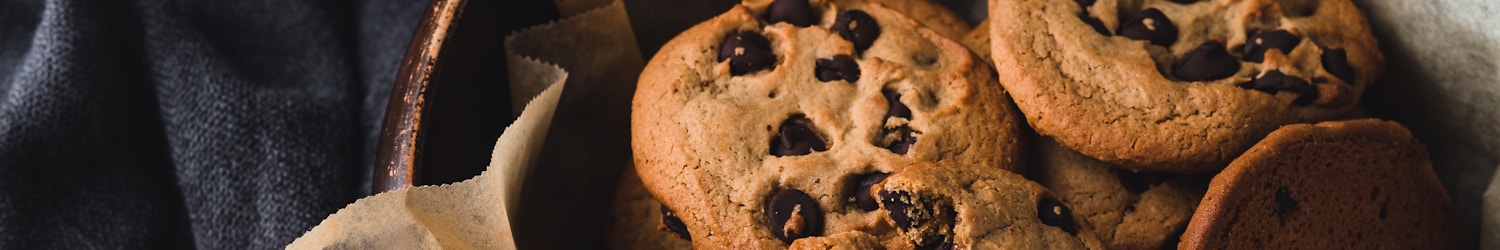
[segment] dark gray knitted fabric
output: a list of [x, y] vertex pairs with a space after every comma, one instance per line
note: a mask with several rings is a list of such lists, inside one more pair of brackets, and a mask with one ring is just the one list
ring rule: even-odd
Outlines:
[[178, 249], [279, 249], [342, 206], [366, 195], [376, 141], [387, 98], [406, 45], [428, 0], [193, 0], [171, 1], [127, 0], [0, 0], [0, 249]]

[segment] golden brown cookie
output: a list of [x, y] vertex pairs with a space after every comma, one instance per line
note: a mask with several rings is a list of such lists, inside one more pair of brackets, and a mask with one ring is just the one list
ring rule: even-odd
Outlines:
[[1017, 115], [989, 68], [959, 44], [880, 4], [865, 4], [852, 7], [816, 0], [801, 6], [797, 0], [782, 0], [762, 5], [742, 5], [690, 29], [668, 42], [643, 70], [635, 96], [632, 117], [632, 143], [637, 171], [647, 188], [683, 222], [695, 246], [718, 248], [785, 248], [796, 239], [858, 231], [886, 240], [895, 233], [865, 190], [882, 176], [914, 163], [946, 160], [976, 171], [1022, 171]]
[[[989, 22], [986, 20], [980, 22], [976, 27], [968, 32], [959, 40], [963, 45], [982, 58], [988, 59], [991, 58], [990, 45]], [[986, 63], [993, 64], [991, 60], [986, 60]]]
[[1425, 146], [1412, 137], [1408, 130], [1395, 122], [1365, 119], [1358, 120], [1289, 125], [1273, 132], [1212, 179], [1209, 189], [1182, 238], [1181, 249], [1454, 249], [1457, 242], [1455, 220], [1452, 204], [1434, 173]]
[[901, 231], [901, 236], [920, 245], [933, 246], [942, 249], [1104, 249], [1091, 229], [1066, 205], [1044, 187], [1018, 174], [1001, 171], [975, 171], [971, 168], [948, 166], [946, 162], [936, 163], [922, 163], [908, 167], [891, 175], [878, 185], [871, 187], [871, 192], [877, 194], [882, 208], [890, 213], [889, 220]]
[[[972, 29], [969, 24], [951, 10], [934, 0], [827, 0], [828, 3], [845, 8], [860, 8], [866, 5], [877, 3], [888, 9], [894, 10], [916, 21], [925, 27], [949, 39], [957, 40]], [[743, 0], [742, 4], [753, 9], [768, 9], [776, 0]]]
[[1060, 146], [1049, 138], [1039, 137], [1036, 143], [1036, 155], [1029, 170], [1030, 177], [1051, 190], [1061, 200], [1071, 206], [1074, 215], [1092, 226], [1096, 235], [1110, 249], [1160, 249], [1164, 246], [1175, 246], [1206, 189], [1208, 181], [1212, 176], [1208, 174], [1178, 174], [1154, 172], [1132, 172], [1088, 157]]
[[989, 18], [992, 56], [1001, 80], [1036, 131], [1091, 157], [1137, 171], [1160, 171], [1184, 173], [1216, 171], [1280, 125], [1340, 119], [1355, 110], [1361, 94], [1381, 74], [1385, 63], [1363, 14], [1348, 0], [1298, 1], [1256, 0], [1144, 0], [991, 0]]
[[669, 214], [659, 202], [647, 191], [631, 166], [622, 173], [613, 200], [610, 211], [610, 219], [606, 227], [606, 243], [612, 249], [691, 249], [691, 244], [687, 239], [688, 235], [680, 235], [676, 231], [685, 231], [685, 228], [679, 228], [680, 221]]

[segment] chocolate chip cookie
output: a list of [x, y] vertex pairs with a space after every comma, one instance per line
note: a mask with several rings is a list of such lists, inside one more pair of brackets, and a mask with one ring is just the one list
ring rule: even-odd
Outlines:
[[[980, 22], [975, 28], [967, 32], [959, 41], [977, 55], [981, 58], [987, 59], [991, 58], [990, 45], [989, 22], [986, 20]], [[986, 63], [992, 64], [993, 62], [986, 59]]]
[[1028, 176], [1050, 189], [1061, 201], [1071, 205], [1073, 214], [1081, 221], [1093, 225], [1093, 230], [1108, 249], [1160, 249], [1164, 246], [1175, 246], [1206, 189], [1208, 181], [1212, 176], [1207, 174], [1179, 174], [1156, 172], [1135, 172], [1115, 167], [1062, 147], [1050, 139], [1038, 138], [1034, 163], [1029, 169]]
[[1457, 243], [1455, 219], [1450, 201], [1434, 172], [1424, 145], [1413, 138], [1409, 131], [1397, 123], [1372, 119], [1289, 125], [1274, 131], [1214, 177], [1178, 247], [1184, 249], [1454, 249]]
[[1059, 143], [1091, 157], [1137, 171], [1204, 172], [1216, 171], [1280, 125], [1343, 118], [1356, 109], [1361, 94], [1383, 72], [1383, 58], [1363, 14], [1348, 0], [1285, 1], [1269, 0], [1144, 0], [991, 0], [989, 16], [992, 56], [1001, 80], [1037, 132], [1055, 138]]
[[878, 197], [881, 208], [890, 213], [889, 219], [900, 231], [902, 237], [923, 246], [934, 246], [940, 249], [1104, 249], [1090, 227], [1079, 219], [1076, 212], [1042, 186], [1018, 174], [1002, 171], [975, 171], [969, 168], [946, 166], [942, 164], [920, 163], [893, 174], [871, 189]]
[[671, 211], [657, 201], [647, 190], [632, 168], [628, 168], [621, 175], [610, 210], [610, 219], [606, 226], [606, 242], [610, 249], [691, 249], [691, 243], [687, 240], [690, 236], [681, 222]]
[[785, 248], [798, 239], [857, 231], [885, 240], [898, 233], [867, 191], [884, 176], [917, 162], [949, 161], [974, 171], [1022, 171], [1018, 117], [990, 68], [957, 43], [878, 3], [847, 6], [821, 1], [781, 0], [761, 5], [740, 5], [717, 17], [694, 26], [666, 44], [641, 73], [633, 104], [632, 135], [634, 162], [645, 186], [682, 222], [694, 246], [726, 248]]

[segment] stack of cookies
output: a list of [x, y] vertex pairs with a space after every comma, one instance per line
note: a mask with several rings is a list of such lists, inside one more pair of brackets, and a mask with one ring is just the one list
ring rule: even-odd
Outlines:
[[1434, 174], [1424, 146], [1398, 123], [1360, 117], [1359, 96], [1380, 74], [1384, 62], [1362, 14], [1347, 0], [1299, 1], [1253, 0], [990, 0], [989, 20], [972, 29], [947, 9], [927, 0], [749, 0], [684, 32], [661, 48], [640, 76], [632, 109], [633, 169], [622, 176], [608, 227], [609, 245], [622, 249], [707, 248], [758, 249], [942, 249], [1381, 248], [1452, 247], [1455, 231], [1450, 202]]

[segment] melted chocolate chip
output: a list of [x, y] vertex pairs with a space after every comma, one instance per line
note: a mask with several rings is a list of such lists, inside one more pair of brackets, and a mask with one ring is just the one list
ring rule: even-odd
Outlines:
[[1176, 176], [1174, 174], [1153, 172], [1145, 172], [1141, 173], [1124, 170], [1116, 170], [1116, 174], [1121, 184], [1127, 191], [1138, 194], [1144, 192], [1152, 186], [1158, 185]]
[[1088, 12], [1084, 11], [1083, 13], [1080, 13], [1079, 18], [1084, 22], [1089, 25], [1097, 32], [1103, 35], [1108, 36], [1112, 35], [1105, 25], [1100, 19], [1090, 16]]
[[772, 138], [771, 145], [770, 154], [776, 156], [790, 156], [805, 155], [815, 151], [827, 151], [826, 144], [819, 134], [812, 129], [812, 122], [806, 118], [799, 115], [790, 118], [783, 122], [780, 129], [775, 138]]
[[1278, 49], [1284, 54], [1290, 53], [1300, 42], [1302, 38], [1291, 33], [1285, 30], [1276, 30], [1268, 32], [1258, 32], [1250, 36], [1243, 48], [1243, 60], [1251, 62], [1262, 62], [1264, 58], [1264, 54], [1270, 49]]
[[1269, 71], [1259, 76], [1255, 77], [1252, 81], [1240, 84], [1239, 87], [1274, 94], [1280, 91], [1289, 91], [1297, 94], [1298, 96], [1292, 103], [1299, 105], [1306, 105], [1317, 99], [1318, 89], [1301, 78], [1287, 75], [1279, 71]]
[[740, 75], [764, 69], [773, 68], [778, 60], [771, 50], [769, 40], [758, 33], [751, 31], [743, 31], [726, 37], [722, 44], [718, 59], [720, 61], [729, 60], [731, 75]]
[[885, 117], [899, 117], [909, 119], [913, 118], [910, 109], [905, 104], [900, 101], [901, 95], [899, 92], [891, 89], [886, 89], [881, 91], [887, 102], [888, 106], [888, 110]]
[[674, 212], [664, 205], [660, 205], [660, 209], [661, 217], [662, 217], [661, 222], [665, 227], [680, 238], [690, 240], [691, 236], [684, 223], [677, 217], [676, 217]]
[[835, 55], [832, 59], [817, 59], [815, 70], [817, 79], [824, 82], [839, 80], [844, 80], [850, 83], [856, 82], [860, 76], [860, 71], [859, 66], [855, 60], [851, 57], [846, 55]]
[[1347, 55], [1345, 50], [1341, 48], [1337, 49], [1329, 48], [1325, 48], [1323, 53], [1320, 57], [1325, 71], [1346, 82], [1352, 84], [1355, 76], [1355, 71], [1347, 60]]
[[1299, 202], [1292, 197], [1289, 190], [1284, 187], [1279, 187], [1275, 193], [1275, 202], [1278, 216], [1284, 216], [1299, 210]]
[[780, 22], [786, 22], [799, 27], [807, 27], [814, 23], [815, 17], [815, 12], [807, 0], [775, 0], [769, 7], [768, 13], [766, 14], [766, 18], [769, 23], [774, 24]]
[[1075, 1], [1081, 8], [1086, 9], [1091, 6], [1097, 1], [1095, 0], [1075, 0]]
[[[956, 248], [956, 244], [950, 240], [944, 238], [942, 241], [935, 244], [925, 245], [919, 245], [914, 249], [921, 250], [951, 250]], [[932, 241], [937, 241], [936, 239]]]
[[1071, 234], [1077, 234], [1077, 229], [1071, 216], [1071, 212], [1064, 204], [1054, 199], [1048, 198], [1044, 198], [1038, 201], [1037, 210], [1037, 215], [1040, 221], [1046, 225], [1058, 227]]
[[890, 217], [897, 226], [903, 229], [910, 229], [921, 224], [921, 218], [926, 216], [925, 212], [915, 209], [914, 202], [908, 193], [903, 191], [897, 191], [893, 192], [882, 190], [877, 193], [879, 197], [879, 201], [890, 213]]
[[766, 206], [766, 216], [768, 220], [767, 224], [772, 233], [785, 243], [789, 244], [794, 240], [806, 237], [820, 235], [823, 229], [824, 220], [822, 212], [817, 202], [811, 197], [802, 191], [797, 189], [788, 188], [780, 191], [771, 197]]
[[907, 153], [911, 147], [916, 141], [916, 139], [913, 134], [914, 132], [909, 127], [903, 126], [888, 131], [887, 133], [892, 133], [892, 140], [885, 148], [894, 153], [903, 155]]
[[1135, 40], [1146, 40], [1153, 44], [1161, 46], [1169, 46], [1177, 40], [1178, 31], [1174, 24], [1159, 10], [1152, 8], [1148, 8], [1136, 14], [1131, 20], [1122, 24], [1118, 31], [1120, 35]]
[[890, 174], [877, 172], [864, 175], [859, 178], [854, 188], [852, 196], [854, 197], [857, 207], [864, 211], [873, 211], [879, 209], [879, 205], [875, 197], [870, 192], [870, 188], [884, 180]]
[[[913, 130], [908, 126], [902, 125], [894, 128], [884, 128], [882, 133], [886, 136], [878, 143], [895, 154], [906, 154], [916, 141]], [[882, 91], [882, 95], [887, 99], [888, 109], [886, 115], [887, 118], [894, 117], [904, 118], [909, 120], [912, 119], [912, 113], [908, 106], [900, 101], [901, 96], [896, 90], [887, 89]]]
[[1381, 208], [1378, 215], [1380, 220], [1381, 219], [1385, 219], [1387, 215], [1390, 200], [1388, 199], [1382, 203]]
[[881, 32], [879, 24], [873, 18], [863, 11], [857, 10], [845, 10], [838, 14], [835, 21], [834, 28], [842, 38], [853, 43], [856, 52], [861, 52], [869, 48], [879, 36]]
[[1234, 74], [1240, 69], [1240, 62], [1227, 52], [1222, 43], [1210, 40], [1201, 44], [1196, 48], [1190, 51], [1173, 64], [1173, 75], [1181, 80], [1190, 81], [1202, 81], [1222, 79]]

